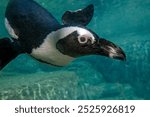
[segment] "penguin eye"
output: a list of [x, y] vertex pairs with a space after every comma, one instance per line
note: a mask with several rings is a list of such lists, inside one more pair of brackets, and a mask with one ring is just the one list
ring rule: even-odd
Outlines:
[[78, 38], [78, 42], [82, 44], [84, 44], [88, 42], [88, 38], [84, 36], [82, 36]]

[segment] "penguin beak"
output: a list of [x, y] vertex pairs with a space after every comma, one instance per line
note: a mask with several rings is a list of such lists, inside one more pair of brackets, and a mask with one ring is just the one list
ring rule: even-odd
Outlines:
[[96, 50], [96, 54], [105, 56], [116, 59], [122, 60], [126, 60], [126, 56], [123, 50], [119, 47], [113, 43], [105, 39], [99, 38], [101, 39], [97, 39], [94, 45], [94, 47]]

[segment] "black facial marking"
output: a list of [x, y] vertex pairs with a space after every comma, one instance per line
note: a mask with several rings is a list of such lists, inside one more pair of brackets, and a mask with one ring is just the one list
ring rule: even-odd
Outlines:
[[[79, 35], [77, 31], [74, 32], [64, 38], [59, 40], [57, 43], [57, 49], [62, 53], [69, 56], [74, 57], [78, 57], [88, 55], [100, 55], [109, 57], [117, 59], [124, 60], [126, 57], [122, 49], [113, 43], [105, 39], [101, 38], [100, 38], [96, 36], [94, 37], [97, 37], [94, 42], [93, 44], [91, 40], [91, 37], [86, 36], [88, 35], [80, 35]], [[80, 38], [80, 41], [84, 41], [84, 38], [83, 38], [81, 39], [82, 36], [84, 37], [85, 36], [86, 40], [87, 39], [89, 40], [85, 43], [80, 43], [78, 39]]]
[[56, 48], [62, 53], [66, 55], [71, 55], [71, 52], [73, 54], [71, 50], [75, 50], [77, 49], [72, 47], [75, 45], [77, 45], [78, 42], [77, 41], [78, 36], [79, 36], [77, 32], [78, 31], [74, 31], [74, 32], [64, 38], [59, 40], [56, 45]]
[[64, 38], [59, 40], [56, 45], [56, 48], [62, 53], [66, 55], [68, 55], [72, 57], [77, 57], [85, 55], [94, 54], [91, 48], [92, 48], [92, 44], [90, 40], [86, 43], [80, 43], [78, 40], [79, 35], [76, 30], [75, 32], [74, 30], [74, 32]]

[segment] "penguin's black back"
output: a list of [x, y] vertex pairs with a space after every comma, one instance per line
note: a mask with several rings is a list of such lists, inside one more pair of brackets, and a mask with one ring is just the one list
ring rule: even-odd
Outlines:
[[35, 48], [36, 48], [40, 46], [44, 40], [44, 39], [50, 32], [54, 31], [60, 27], [61, 26], [55, 18], [45, 9], [32, 0], [10, 0], [7, 7], [5, 16], [7, 19], [9, 23], [14, 30], [18, 37], [19, 37], [19, 41], [21, 45], [25, 52], [30, 53], [34, 47]]

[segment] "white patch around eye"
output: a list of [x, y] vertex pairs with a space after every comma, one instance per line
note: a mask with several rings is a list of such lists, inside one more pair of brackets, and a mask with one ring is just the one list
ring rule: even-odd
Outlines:
[[12, 37], [16, 39], [20, 38], [16, 35], [14, 30], [10, 25], [6, 17], [5, 20], [5, 26], [7, 30], [11, 37]]
[[77, 30], [80, 36], [86, 35], [84, 36], [89, 37], [91, 38], [91, 42], [92, 44], [96, 41], [95, 38], [92, 33], [87, 30], [82, 28], [78, 28], [78, 30]]
[[81, 40], [82, 36], [80, 36], [78, 37], [78, 41], [80, 44], [84, 44], [88, 42], [88, 39], [85, 37], [82, 37], [85, 39], [83, 42], [82, 38]]

